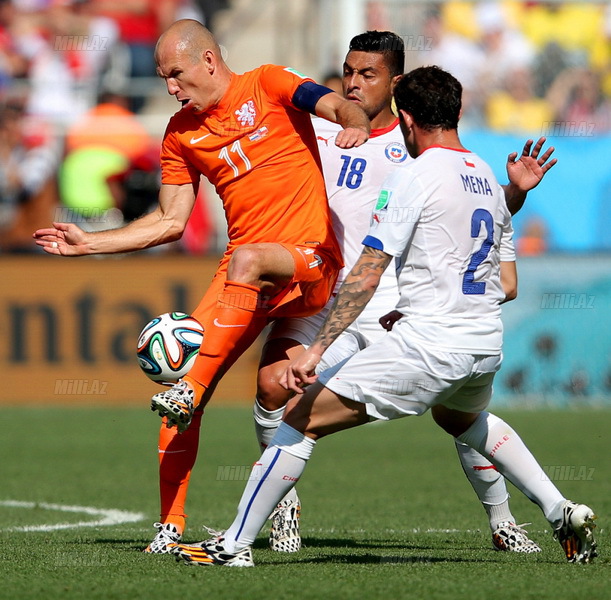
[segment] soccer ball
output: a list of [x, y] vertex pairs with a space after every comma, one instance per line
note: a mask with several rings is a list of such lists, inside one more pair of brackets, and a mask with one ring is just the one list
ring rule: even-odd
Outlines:
[[137, 355], [139, 364], [144, 373], [153, 381], [163, 384], [174, 384], [189, 371], [194, 362], [203, 339], [203, 327], [196, 319], [187, 314], [179, 312], [163, 313], [151, 321], [145, 326], [139, 336], [137, 346]]

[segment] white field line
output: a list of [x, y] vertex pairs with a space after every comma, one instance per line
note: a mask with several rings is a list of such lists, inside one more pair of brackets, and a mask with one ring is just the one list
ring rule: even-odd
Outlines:
[[82, 513], [98, 518], [92, 521], [81, 521], [77, 522], [11, 527], [3, 530], [7, 531], [34, 532], [44, 532], [74, 528], [87, 527], [110, 526], [125, 523], [137, 522], [143, 520], [146, 516], [142, 513], [131, 512], [115, 509], [103, 509], [91, 507], [55, 504], [40, 502], [30, 502], [11, 500], [0, 501], [0, 506], [29, 509], [38, 509], [51, 510], [72, 513]]

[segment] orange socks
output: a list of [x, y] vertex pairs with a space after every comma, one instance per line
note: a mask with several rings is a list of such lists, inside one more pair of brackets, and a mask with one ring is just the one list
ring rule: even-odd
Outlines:
[[197, 456], [201, 422], [203, 411], [196, 411], [189, 427], [184, 433], [178, 434], [177, 427], [167, 428], [164, 419], [161, 427], [159, 441], [159, 464], [161, 511], [161, 523], [170, 522], [176, 526], [181, 534], [184, 529], [186, 516], [184, 508], [191, 472]]
[[196, 393], [196, 398], [201, 398], [201, 394], [209, 386], [221, 369], [228, 369], [227, 358], [234, 354], [234, 350], [239, 348], [241, 353], [251, 344], [254, 339], [251, 325], [260, 322], [260, 330], [256, 331], [256, 335], [263, 329], [266, 319], [256, 315], [260, 289], [251, 285], [227, 281], [224, 286], [223, 292], [219, 294], [213, 313], [213, 318], [209, 319], [209, 324], [204, 333], [204, 339], [197, 358], [188, 375], [184, 378], [194, 389]]
[[[218, 374], [225, 371], [252, 343], [263, 329], [267, 321], [266, 311], [257, 312], [260, 289], [250, 285], [227, 281], [206, 321], [203, 342], [198, 356], [188, 375], [183, 378], [195, 390], [195, 405], [197, 406], [207, 388], [211, 386]], [[160, 470], [161, 522], [174, 524], [183, 533], [186, 515], [184, 509], [191, 471], [197, 458], [202, 411], [195, 411], [190, 427], [180, 435], [176, 428], [166, 428], [164, 418], [159, 437]]]

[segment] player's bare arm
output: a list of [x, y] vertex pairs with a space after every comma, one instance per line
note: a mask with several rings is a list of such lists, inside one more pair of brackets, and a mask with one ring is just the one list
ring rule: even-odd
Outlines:
[[324, 352], [335, 340], [361, 313], [373, 295], [379, 284], [380, 278], [393, 257], [380, 250], [371, 247], [365, 246], [358, 260], [344, 281], [328, 315], [311, 345], [300, 356], [290, 363], [279, 382], [285, 388], [303, 394], [302, 386], [313, 383], [316, 379], [314, 372]]
[[512, 215], [516, 214], [522, 207], [526, 198], [527, 192], [533, 189], [538, 185], [545, 175], [557, 162], [556, 158], [549, 160], [555, 149], [552, 145], [541, 155], [541, 150], [547, 138], [541, 136], [533, 148], [533, 140], [529, 139], [525, 144], [520, 158], [515, 151], [508, 156], [506, 167], [509, 180], [509, 185], [503, 185], [507, 207]]
[[500, 275], [502, 288], [505, 294], [505, 298], [501, 303], [507, 302], [517, 298], [518, 290], [518, 283], [516, 261], [500, 261]]
[[336, 145], [341, 148], [348, 148], [357, 147], [368, 141], [371, 125], [369, 119], [366, 114], [360, 107], [345, 99], [335, 92], [332, 92], [321, 97], [316, 104], [315, 109], [316, 115], [341, 125], [343, 129], [337, 135], [335, 141]]
[[53, 223], [53, 227], [37, 230], [33, 235], [36, 243], [47, 253], [64, 256], [75, 256], [129, 252], [143, 249], [175, 241], [181, 237], [195, 202], [196, 190], [193, 184], [177, 185], [161, 185], [159, 204], [155, 210], [139, 219], [121, 228], [97, 232], [86, 232], [74, 223]]

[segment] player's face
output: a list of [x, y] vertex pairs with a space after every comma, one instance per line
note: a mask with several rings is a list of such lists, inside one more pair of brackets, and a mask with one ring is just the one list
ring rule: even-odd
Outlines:
[[169, 95], [174, 95], [183, 107], [198, 113], [205, 111], [218, 101], [218, 90], [207, 64], [204, 53], [200, 60], [196, 61], [178, 45], [171, 47], [166, 45], [158, 50], [156, 57], [157, 63], [157, 72], [159, 76], [165, 79]]
[[377, 116], [390, 111], [390, 105], [393, 79], [382, 54], [359, 51], [350, 51], [346, 57], [343, 67], [343, 91], [345, 98], [357, 104], [365, 111], [373, 125]]

